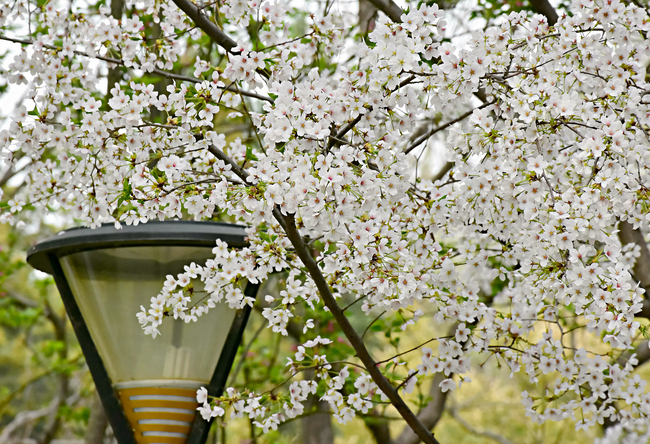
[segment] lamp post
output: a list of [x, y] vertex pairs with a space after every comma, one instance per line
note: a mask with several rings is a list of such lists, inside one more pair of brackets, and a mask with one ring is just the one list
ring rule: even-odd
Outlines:
[[[27, 262], [35, 268], [53, 275], [116, 438], [120, 444], [202, 444], [206, 440], [210, 424], [197, 413], [196, 389], [204, 385], [211, 396], [221, 396], [251, 309], [234, 310], [221, 303], [202, 316], [208, 318], [199, 323], [170, 319], [159, 327], [160, 335], [155, 340], [143, 334], [136, 315], [141, 305], [148, 306], [151, 298], [157, 296], [167, 275], [176, 275], [184, 271], [183, 266], [192, 262], [201, 263], [210, 258], [217, 239], [227, 242], [231, 248], [241, 248], [247, 245], [244, 228], [237, 225], [207, 222], [165, 221], [115, 228], [110, 224], [95, 229], [77, 228], [67, 230], [32, 247], [28, 253]], [[246, 296], [255, 297], [259, 286], [249, 283], [244, 292]]]

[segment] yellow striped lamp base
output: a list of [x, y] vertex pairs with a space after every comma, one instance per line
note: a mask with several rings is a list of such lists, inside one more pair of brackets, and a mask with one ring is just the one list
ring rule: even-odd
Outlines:
[[196, 399], [196, 389], [185, 388], [150, 386], [143, 386], [119, 388], [120, 384], [116, 384], [116, 388], [127, 418], [134, 431], [135, 439], [138, 444], [185, 444], [195, 417], [196, 410], [199, 405]]

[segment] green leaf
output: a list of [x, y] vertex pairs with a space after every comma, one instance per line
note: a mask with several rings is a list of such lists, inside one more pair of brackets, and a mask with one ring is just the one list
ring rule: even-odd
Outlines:
[[245, 159], [248, 161], [251, 160], [258, 161], [256, 160], [260, 160], [253, 154], [252, 147], [248, 146], [246, 149]]
[[123, 189], [117, 203], [119, 207], [123, 202], [132, 200], [131, 199], [132, 193], [132, 187], [128, 178], [125, 178], [123, 182]]

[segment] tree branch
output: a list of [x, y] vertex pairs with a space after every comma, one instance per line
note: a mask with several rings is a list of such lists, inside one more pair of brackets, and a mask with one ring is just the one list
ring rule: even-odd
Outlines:
[[379, 10], [389, 17], [393, 22], [398, 23], [402, 23], [401, 17], [405, 12], [396, 4], [391, 0], [369, 0], [371, 4], [375, 6]]
[[[156, 74], [173, 80], [185, 81], [193, 83], [202, 83], [204, 80], [155, 68], [150, 73]], [[104, 56], [92, 56], [84, 52], [75, 50], [74, 54], [85, 57], [98, 59], [106, 62], [124, 66], [125, 62], [122, 60]], [[269, 96], [265, 96], [252, 92], [240, 90], [239, 93], [244, 96], [261, 100], [271, 103], [275, 103]], [[0, 35], [0, 40], [1, 40], [28, 45], [33, 45], [34, 41], [28, 40], [18, 39]], [[59, 51], [63, 48], [51, 45], [43, 45], [45, 48]], [[232, 86], [230, 85], [223, 87], [219, 87], [220, 89], [227, 90]]]
[[650, 251], [644, 238], [643, 234], [640, 229], [634, 229], [632, 225], [625, 221], [620, 221], [618, 225], [619, 230], [618, 235], [620, 241], [622, 245], [633, 243], [640, 247], [640, 256], [636, 261], [632, 271], [634, 279], [638, 281], [641, 286], [646, 292], [643, 302], [642, 310], [634, 316], [650, 319], [650, 299], [647, 298], [650, 293]]
[[231, 166], [231, 170], [246, 183], [249, 174], [234, 161], [228, 156], [215, 146], [211, 144], [208, 147], [209, 152], [213, 154], [216, 158]]
[[60, 370], [65, 366], [69, 364], [73, 364], [79, 361], [81, 361], [83, 356], [80, 354], [74, 358], [63, 364], [49, 369], [35, 376], [22, 384], [8, 395], [8, 396], [1, 400], [0, 401], [0, 414], [14, 398], [21, 393], [28, 387], [32, 384], [42, 379], [47, 376]]
[[533, 10], [534, 11], [545, 16], [547, 19], [549, 26], [554, 26], [559, 18], [557, 13], [553, 7], [548, 0], [530, 0], [530, 4]]
[[[641, 256], [637, 259], [633, 268], [634, 277], [646, 291], [646, 297], [643, 302], [642, 310], [634, 316], [650, 319], [650, 301], [647, 297], [650, 289], [650, 252], [640, 229], [634, 229], [632, 225], [625, 221], [620, 221], [618, 226], [619, 230], [618, 234], [620, 242], [624, 245], [634, 243], [640, 247]], [[648, 341], [643, 341], [637, 346], [633, 352], [638, 360], [637, 368], [650, 360], [650, 350]], [[618, 358], [618, 363], [623, 367], [627, 362], [631, 354], [627, 353]]]
[[[425, 444], [439, 444], [432, 434], [418, 419], [408, 407], [395, 389], [383, 375], [370, 355], [362, 340], [354, 329], [337, 303], [318, 265], [309, 251], [295, 224], [294, 214], [284, 216], [278, 206], [273, 211], [274, 217], [282, 227], [293, 246], [298, 256], [302, 261], [319, 291], [324, 303], [333, 315], [336, 321], [369, 373], [380, 390], [388, 397], [392, 404], [411, 428]], [[245, 182], [249, 175], [235, 162], [216, 147], [211, 145], [207, 148], [216, 157], [231, 166], [232, 171]]]
[[60, 398], [56, 397], [48, 406], [38, 410], [19, 412], [10, 423], [5, 426], [0, 436], [0, 443], [8, 443], [13, 432], [23, 426], [50, 414], [58, 409]]
[[431, 180], [432, 183], [434, 183], [441, 179], [455, 166], [455, 162], [451, 161], [447, 161], [440, 170]]
[[462, 114], [462, 115], [444, 124], [432, 129], [418, 138], [409, 146], [404, 150], [405, 155], [409, 153], [423, 143], [430, 137], [438, 132], [443, 130], [449, 127], [454, 124], [459, 122], [470, 116], [476, 109], [482, 109], [494, 103], [494, 99], [493, 101], [487, 102]]
[[361, 34], [365, 34], [373, 29], [374, 29], [374, 18], [377, 12], [377, 8], [373, 6], [369, 0], [359, 0], [358, 11], [358, 22]]
[[[377, 444], [391, 444], [390, 431], [388, 421], [378, 416], [376, 417], [369, 415], [363, 417], [364, 423], [370, 432], [373, 436]], [[374, 408], [373, 410], [371, 413], [375, 412]]]
[[337, 303], [318, 265], [308, 250], [296, 226], [293, 213], [284, 217], [277, 206], [273, 212], [274, 216], [280, 223], [284, 222], [285, 231], [297, 254], [303, 263], [317, 287], [325, 305], [330, 311], [348, 340], [378, 387], [389, 399], [393, 405], [408, 424], [425, 444], [437, 444], [438, 442], [433, 435], [418, 419], [408, 407], [395, 389], [379, 370], [364, 344]]
[[[173, 2], [191, 18], [197, 26], [201, 29], [216, 43], [231, 54], [237, 54], [239, 53], [233, 50], [238, 44], [233, 40], [214, 23], [195, 5], [189, 0], [173, 0]], [[267, 79], [270, 78], [270, 74], [263, 69], [258, 68], [256, 71]]]
[[[398, 5], [391, 0], [367, 0], [376, 8], [381, 11], [386, 15], [395, 23], [402, 23], [401, 19], [401, 15], [406, 13]], [[483, 102], [487, 102], [487, 98], [485, 92], [481, 87], [474, 94], [477, 98]], [[539, 0], [545, 2], [548, 0]]]
[[634, 229], [632, 225], [625, 221], [620, 221], [618, 225], [619, 230], [618, 235], [621, 244], [626, 245], [632, 243], [634, 243], [640, 247], [641, 256], [637, 259], [633, 268], [634, 277], [646, 291], [646, 298], [650, 290], [650, 252], [643, 235], [640, 229]]
[[650, 352], [649, 341], [643, 340], [631, 353], [627, 352], [623, 354], [617, 359], [617, 363], [622, 367], [626, 365], [632, 354], [636, 354], [635, 358], [638, 360], [636, 367], [640, 367], [641, 366], [650, 360]]
[[[437, 373], [434, 377], [431, 384], [428, 395], [432, 399], [420, 412], [417, 417], [422, 424], [429, 429], [433, 429], [441, 418], [445, 408], [448, 392], [443, 392], [440, 388], [440, 384], [446, 377], [441, 373]], [[393, 444], [416, 444], [420, 442], [419, 437], [409, 428], [405, 427], [397, 438], [393, 442]]]
[[[302, 444], [334, 444], [334, 431], [332, 425], [332, 418], [330, 408], [328, 402], [319, 400], [318, 396], [311, 394], [305, 402], [305, 411], [312, 413], [301, 418], [302, 436]], [[314, 369], [309, 369], [304, 374], [305, 380], [315, 380], [315, 374]]]
[[328, 145], [327, 143], [326, 151], [329, 151], [332, 147], [341, 145], [343, 138], [349, 131], [353, 129], [363, 116], [361, 113], [356, 118], [340, 129], [340, 131], [334, 136], [329, 138]]
[[14, 171], [13, 165], [9, 167], [5, 173], [4, 173], [0, 179], [0, 187], [4, 186], [9, 180], [32, 164], [31, 159], [30, 161], [18, 169]]
[[[115, 84], [119, 82], [122, 77], [122, 73], [118, 66], [110, 67], [107, 74], [107, 93], [104, 99], [104, 109], [108, 110], [109, 108], [108, 102], [110, 101], [113, 96], [111, 93], [111, 89], [113, 88]], [[111, 16], [117, 20], [121, 21], [125, 5], [125, 0], [110, 0]]]
[[197, 26], [203, 30], [211, 39], [229, 53], [234, 54], [233, 50], [238, 44], [226, 34], [214, 23], [194, 4], [188, 0], [173, 0], [173, 2], [191, 18]]

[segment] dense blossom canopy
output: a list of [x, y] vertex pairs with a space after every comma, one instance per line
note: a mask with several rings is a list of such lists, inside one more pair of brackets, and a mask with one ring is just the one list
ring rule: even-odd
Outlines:
[[[218, 241], [213, 259], [204, 264], [189, 264], [181, 275], [168, 277], [161, 292], [138, 316], [145, 332], [155, 337], [166, 313], [190, 323], [220, 302], [236, 308], [254, 303], [241, 292], [241, 280], [264, 281], [272, 272], [289, 272], [280, 297], [266, 296], [263, 314], [273, 331], [284, 335], [298, 304], [331, 310], [324, 288], [336, 299], [356, 297], [370, 320], [385, 311], [402, 313], [406, 332], [416, 323], [454, 321], [455, 332], [419, 348], [420, 364], [393, 370], [392, 383], [408, 393], [420, 377], [443, 372], [442, 391], [453, 390], [471, 374], [471, 355], [491, 356], [514, 372], [525, 372], [533, 385], [545, 374], [555, 382], [522, 394], [523, 407], [534, 422], [573, 418], [580, 429], [605, 421], [620, 422], [607, 439], [646, 431], [650, 406], [645, 380], [632, 373], [638, 361], [632, 351], [646, 334], [645, 321], [634, 317], [643, 309], [644, 291], [631, 273], [644, 246], [620, 241], [619, 224], [643, 230], [649, 222], [650, 110], [646, 67], [650, 52], [650, 17], [645, 9], [615, 0], [576, 0], [552, 28], [544, 17], [512, 12], [494, 25], [473, 32], [465, 45], [445, 41], [446, 14], [436, 6], [411, 7], [396, 23], [381, 15], [366, 41], [351, 33], [346, 18], [332, 11], [308, 16], [309, 32], [297, 39], [290, 32], [294, 15], [280, 2], [224, 0], [221, 12], [233, 37], [253, 18], [261, 23], [258, 46], [243, 39], [220, 50], [228, 59], [215, 67], [197, 55], [193, 70], [182, 75], [169, 71], [203, 31], [172, 0], [127, 2], [130, 17], [117, 21], [107, 7], [71, 12], [54, 1], [29, 12], [27, 2], [3, 0], [0, 7], [0, 27], [33, 19], [40, 24], [16, 55], [6, 75], [11, 83], [28, 83], [34, 109], [20, 108], [8, 128], [0, 132], [0, 159], [20, 166], [28, 159], [29, 187], [4, 202], [0, 220], [13, 224], [48, 210], [68, 210], [84, 224], [133, 224], [188, 215], [200, 221], [224, 214], [248, 226], [250, 247], [235, 251]], [[288, 363], [296, 377], [283, 398], [229, 390], [216, 401], [200, 391], [203, 417], [247, 414], [266, 430], [302, 413], [308, 394], [319, 393], [342, 423], [388, 399], [372, 373], [351, 374], [349, 366], [331, 366], [326, 355], [336, 343], [313, 334]], [[97, 77], [97, 60], [174, 79], [162, 93], [143, 80], [121, 79], [104, 91]], [[451, 153], [445, 170], [433, 180], [419, 177], [412, 160], [441, 134]], [[230, 141], [215, 126], [215, 116], [224, 110], [253, 122], [255, 137]], [[142, 17], [152, 16], [163, 32], [154, 45], [144, 39]], [[568, 337], [577, 329], [591, 333], [577, 346]], [[297, 377], [304, 368], [316, 369], [316, 382]], [[202, 281], [207, 297], [191, 292], [191, 282]], [[424, 302], [434, 308], [435, 316], [422, 317]], [[154, 111], [167, 117], [160, 123], [149, 117]], [[313, 321], [301, 325], [308, 337]], [[348, 380], [355, 390], [341, 391]]]

